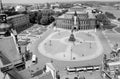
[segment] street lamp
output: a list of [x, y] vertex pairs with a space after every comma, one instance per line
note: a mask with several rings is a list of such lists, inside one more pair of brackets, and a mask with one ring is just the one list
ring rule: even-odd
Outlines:
[[71, 61], [72, 59], [72, 46], [71, 48]]

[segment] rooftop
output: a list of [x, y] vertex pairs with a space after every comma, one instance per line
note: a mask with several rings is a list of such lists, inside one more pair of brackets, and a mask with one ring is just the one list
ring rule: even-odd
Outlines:
[[[48, 72], [44, 74], [40, 76], [39, 75], [39, 79], [53, 79], [53, 77], [51, 73], [52, 72]], [[38, 76], [35, 76], [34, 79], [38, 78]]]
[[[84, 11], [80, 12], [82, 11], [77, 11], [77, 14], [84, 14], [82, 15], [86, 14], [87, 15], [88, 13], [89, 18], [95, 18], [95, 16], [89, 11]], [[67, 12], [67, 13], [60, 16], [57, 18], [66, 18], [67, 19], [72, 18], [72, 16], [66, 17], [66, 15], [74, 15], [75, 12], [73, 11], [69, 11], [71, 12]]]
[[[83, 11], [76, 11], [77, 14], [87, 14], [87, 12]], [[72, 11], [70, 11], [65, 14], [74, 14], [76, 12]]]
[[18, 17], [25, 15], [26, 14], [17, 14], [19, 15], [15, 15], [7, 17], [7, 19], [10, 19]]
[[76, 8], [83, 9], [85, 7], [79, 6], [73, 6], [75, 7], [71, 7], [75, 9]]

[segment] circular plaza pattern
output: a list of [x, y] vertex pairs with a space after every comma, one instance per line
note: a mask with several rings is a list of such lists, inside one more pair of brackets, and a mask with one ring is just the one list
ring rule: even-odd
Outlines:
[[74, 32], [74, 35], [76, 40], [77, 41], [73, 42], [68, 41], [69, 37], [70, 37], [71, 31], [65, 30], [59, 30], [57, 31], [56, 31], [51, 34], [44, 40], [39, 44], [38, 49], [41, 54], [47, 57], [58, 60], [67, 61], [78, 61], [89, 60], [97, 57], [102, 54], [103, 50], [103, 48], [101, 44], [99, 39], [94, 32], [95, 31], [78, 31]]

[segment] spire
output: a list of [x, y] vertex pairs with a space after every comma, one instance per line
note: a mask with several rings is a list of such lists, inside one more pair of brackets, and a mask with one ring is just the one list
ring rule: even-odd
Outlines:
[[75, 10], [74, 16], [77, 16], [77, 12]]

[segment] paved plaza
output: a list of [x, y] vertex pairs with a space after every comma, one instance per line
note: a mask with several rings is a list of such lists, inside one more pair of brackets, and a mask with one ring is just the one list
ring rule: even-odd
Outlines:
[[[64, 78], [69, 77], [71, 76], [66, 74], [65, 67], [69, 66], [70, 67], [88, 66], [91, 65], [99, 65], [101, 64], [103, 59], [103, 55], [105, 54], [109, 55], [111, 50], [111, 46], [109, 44], [108, 39], [106, 39], [107, 34], [111, 34], [111, 32], [110, 33], [106, 31], [106, 32], [103, 33], [102, 31], [98, 30], [96, 32], [93, 30], [83, 30], [77, 31], [73, 33], [76, 39], [76, 40], [74, 43], [69, 41], [68, 40], [70, 36], [71, 32], [70, 30], [65, 30], [61, 29], [57, 30], [49, 29], [44, 33], [43, 33], [41, 38], [39, 38], [32, 42], [29, 46], [29, 50], [38, 57], [38, 64], [33, 66], [32, 64], [30, 70], [33, 70], [35, 73], [36, 68], [42, 69], [44, 67], [45, 63], [52, 63], [56, 70], [59, 70], [59, 72], [61, 76], [62, 79], [66, 79]], [[84, 72], [82, 73], [72, 74], [71, 75], [72, 77], [77, 76], [77, 74], [81, 75], [79, 76], [81, 77], [85, 75], [91, 75], [91, 74]], [[90, 79], [93, 79], [93, 77], [100, 79], [101, 79], [99, 71], [98, 74], [95, 72], [92, 73], [96, 73], [96, 75], [93, 74]], [[86, 79], [90, 78], [88, 77], [86, 77]], [[114, 31], [112, 34], [115, 34]], [[71, 51], [72, 48], [72, 53]]]
[[[65, 30], [61, 31], [56, 31], [52, 29], [50, 29], [47, 31], [42, 35], [43, 37], [38, 39], [32, 43], [31, 44], [29, 47], [30, 51], [37, 55], [39, 61], [37, 61], [41, 64], [40, 67], [42, 68], [44, 64], [49, 62], [53, 61], [54, 66], [55, 64], [56, 69], [63, 70], [67, 66], [76, 66], [93, 65], [97, 65], [101, 64], [103, 57], [104, 54], [109, 54], [111, 50], [110, 46], [105, 37], [102, 33], [102, 32], [98, 30], [96, 33], [94, 30], [90, 31], [79, 31], [75, 33], [75, 37], [78, 41], [77, 40], [74, 44], [68, 41], [68, 39], [70, 35], [70, 31]], [[72, 59], [71, 56], [71, 47], [72, 49]], [[71, 63], [72, 61], [72, 65]]]
[[82, 31], [84, 32], [78, 31], [74, 33], [76, 41], [75, 42], [71, 42], [67, 40], [69, 39], [71, 32], [70, 34], [70, 30], [68, 31], [63, 30], [59, 30], [55, 32], [48, 36], [43, 42], [39, 44], [38, 49], [41, 54], [50, 58], [57, 59], [55, 60], [70, 61], [79, 61], [88, 60], [98, 57], [101, 53], [102, 55], [103, 49], [103, 48], [100, 42], [98, 37], [95, 35], [94, 31]]

